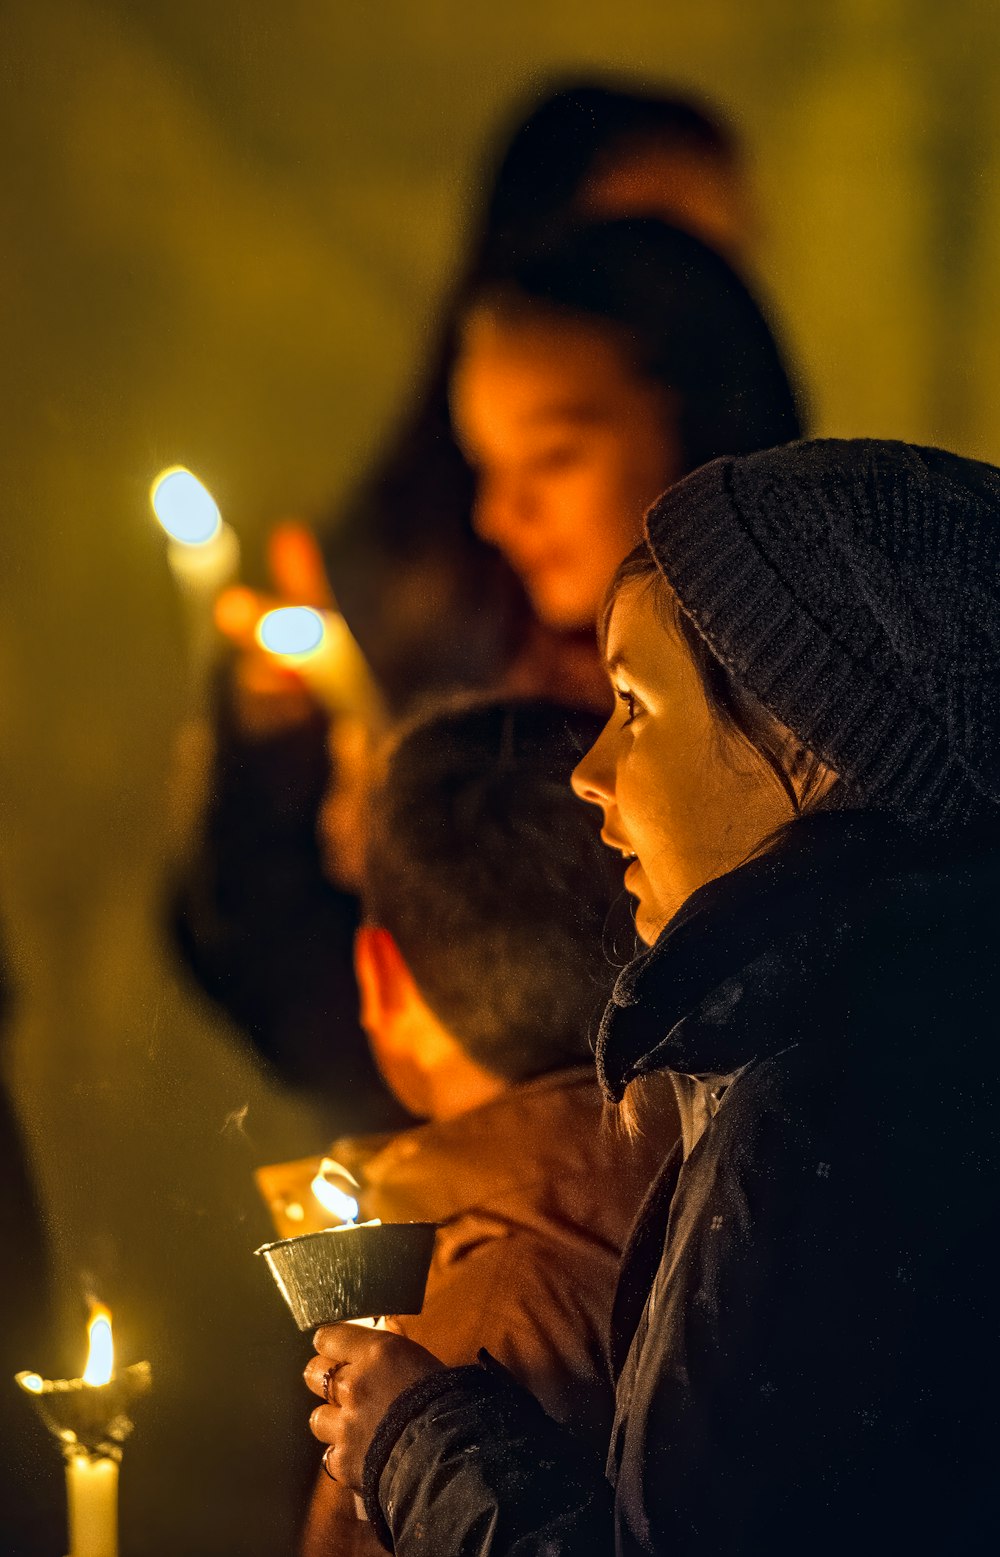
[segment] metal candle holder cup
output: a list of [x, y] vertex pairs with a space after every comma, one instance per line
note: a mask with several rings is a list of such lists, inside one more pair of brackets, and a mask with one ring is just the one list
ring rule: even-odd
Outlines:
[[323, 1324], [395, 1314], [415, 1314], [421, 1310], [437, 1225], [432, 1223], [378, 1223], [333, 1228], [268, 1243], [254, 1252], [263, 1256], [300, 1331], [309, 1332]]
[[79, 1452], [120, 1460], [122, 1445], [133, 1427], [131, 1413], [135, 1402], [150, 1390], [151, 1370], [149, 1362], [140, 1362], [119, 1371], [105, 1384], [93, 1385], [80, 1378], [65, 1380], [47, 1380], [29, 1371], [22, 1371], [15, 1376], [17, 1382], [31, 1398], [42, 1420], [59, 1442], [68, 1457]]

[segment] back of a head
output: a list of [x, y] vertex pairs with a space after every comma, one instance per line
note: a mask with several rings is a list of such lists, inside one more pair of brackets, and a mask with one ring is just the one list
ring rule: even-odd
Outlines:
[[540, 240], [565, 225], [589, 178], [641, 147], [650, 147], [687, 156], [697, 155], [737, 173], [743, 159], [736, 135], [718, 111], [688, 96], [647, 90], [630, 81], [587, 79], [565, 83], [544, 97], [513, 130], [493, 174], [480, 245], [480, 263], [536, 247]]
[[538, 310], [605, 329], [617, 339], [635, 371], [666, 390], [674, 403], [684, 471], [689, 471], [722, 454], [745, 454], [798, 438], [802, 430], [795, 396], [781, 351], [762, 311], [741, 278], [721, 256], [689, 234], [657, 220], [645, 218], [580, 224], [534, 254], [499, 263], [471, 290], [466, 311], [484, 308], [515, 313]]
[[392, 934], [427, 1005], [474, 1061], [511, 1082], [585, 1061], [591, 1057], [590, 1040], [615, 974], [603, 948], [610, 905], [621, 896], [620, 870], [600, 840], [596, 820], [569, 790], [569, 775], [602, 726], [598, 716], [542, 701], [506, 701], [444, 710], [408, 727], [393, 748], [372, 804], [365, 895], [367, 917]]

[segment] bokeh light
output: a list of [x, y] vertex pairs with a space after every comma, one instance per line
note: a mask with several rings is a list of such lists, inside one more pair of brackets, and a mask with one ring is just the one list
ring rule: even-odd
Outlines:
[[173, 466], [161, 472], [154, 481], [151, 490], [151, 500], [154, 512], [163, 529], [175, 540], [182, 544], [192, 546], [203, 545], [214, 538], [222, 524], [219, 508], [210, 493], [192, 472], [181, 466]]
[[310, 607], [295, 606], [276, 609], [264, 614], [257, 627], [258, 642], [269, 652], [287, 656], [299, 656], [309, 654], [319, 647], [323, 640], [325, 628], [321, 614]]

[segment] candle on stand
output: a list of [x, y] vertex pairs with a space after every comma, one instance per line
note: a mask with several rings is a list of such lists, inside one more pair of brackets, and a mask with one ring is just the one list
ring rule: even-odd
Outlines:
[[151, 1369], [146, 1361], [115, 1373], [111, 1313], [101, 1304], [93, 1304], [89, 1327], [88, 1363], [81, 1378], [49, 1381], [29, 1370], [16, 1375], [16, 1382], [32, 1397], [42, 1419], [61, 1445], [66, 1469], [69, 1557], [118, 1557], [117, 1492], [122, 1445], [132, 1428], [130, 1412], [136, 1399], [150, 1389]]

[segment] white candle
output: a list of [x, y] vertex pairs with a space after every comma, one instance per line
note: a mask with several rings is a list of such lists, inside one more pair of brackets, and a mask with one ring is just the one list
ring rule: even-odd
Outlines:
[[118, 1557], [117, 1520], [118, 1464], [114, 1459], [92, 1455], [84, 1451], [68, 1457], [66, 1466], [70, 1557]]
[[168, 536], [167, 560], [185, 609], [191, 655], [196, 669], [201, 671], [211, 655], [215, 641], [214, 608], [218, 593], [235, 579], [239, 570], [240, 550], [236, 534], [222, 519], [217, 504], [203, 484], [188, 470], [177, 465], [160, 473], [151, 487], [151, 502], [157, 519]]

